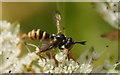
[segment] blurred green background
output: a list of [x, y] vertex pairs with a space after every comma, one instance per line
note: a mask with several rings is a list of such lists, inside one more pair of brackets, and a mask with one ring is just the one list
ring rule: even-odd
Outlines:
[[[58, 10], [62, 15], [62, 27], [66, 28], [65, 29], [66, 35], [67, 37], [71, 37], [76, 41], [87, 41], [87, 45], [84, 46], [80, 45], [75, 45], [73, 49], [71, 50], [74, 58], [78, 58], [82, 52], [83, 53], [86, 50], [90, 49], [91, 45], [92, 46], [99, 52], [103, 52], [101, 51], [107, 50], [102, 56], [96, 65], [101, 63], [102, 64], [106, 59], [110, 59], [111, 63], [115, 63], [118, 59], [118, 42], [116, 41], [111, 41], [105, 38], [101, 38], [103, 37], [99, 36], [105, 33], [110, 32], [117, 29], [112, 28], [109, 24], [102, 19], [90, 2], [23, 2], [25, 3], [12, 2], [6, 3], [8, 2], [3, 2], [2, 7], [2, 19], [14, 23], [20, 23], [21, 33], [27, 33], [33, 29], [43, 29], [41, 30], [46, 31], [51, 34], [55, 34], [57, 33], [57, 29], [53, 19], [53, 11]], [[106, 48], [106, 45], [109, 45], [109, 48]], [[34, 41], [30, 41], [30, 42], [35, 43]], [[38, 42], [37, 40], [36, 42]]]

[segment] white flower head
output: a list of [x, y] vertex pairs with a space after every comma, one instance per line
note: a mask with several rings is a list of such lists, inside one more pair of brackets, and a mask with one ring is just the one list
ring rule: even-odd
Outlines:
[[25, 67], [25, 66], [29, 66], [33, 60], [35, 60], [39, 57], [34, 53], [28, 53], [24, 58], [20, 58], [19, 55], [20, 55], [22, 50], [20, 50], [20, 48], [18, 44], [20, 43], [20, 37], [18, 36], [19, 32], [20, 26], [19, 24], [15, 25], [17, 24], [12, 24], [6, 21], [0, 21], [0, 32], [1, 30], [0, 35], [1, 39], [0, 52], [1, 53], [0, 58], [2, 61], [0, 61], [0, 64], [3, 66], [0, 66], [0, 73], [10, 73], [8, 72], [17, 73], [17, 72], [22, 73], [24, 71]]
[[118, 29], [120, 29], [120, 21], [119, 23], [120, 19], [120, 16], [117, 14], [120, 14], [120, 10], [119, 12], [120, 8], [120, 7], [118, 7], [120, 3], [120, 2], [115, 2], [112, 0], [109, 2], [100, 2], [94, 3], [95, 5], [95, 7], [100, 14], [102, 18], [106, 21], [112, 26]]
[[[4, 64], [0, 62], [2, 65], [2, 67], [0, 67], [0, 72], [5, 69], [9, 66], [11, 66], [11, 64], [14, 64], [12, 63], [18, 59], [16, 58], [20, 53], [19, 47], [17, 47], [18, 42], [19, 44], [20, 38], [16, 35], [18, 35], [19, 29], [19, 24], [18, 24], [14, 26], [9, 23], [6, 21], [0, 21], [0, 29], [1, 33], [0, 31], [1, 42], [0, 45], [1, 43], [0, 47], [0, 51], [2, 58], [1, 57], [0, 59], [2, 59], [3, 62], [4, 60]], [[14, 32], [12, 31], [15, 30]]]

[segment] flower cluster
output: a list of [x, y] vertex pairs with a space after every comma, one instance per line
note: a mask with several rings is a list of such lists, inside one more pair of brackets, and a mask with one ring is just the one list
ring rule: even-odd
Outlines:
[[120, 10], [119, 12], [120, 9], [119, 4], [120, 6], [120, 2], [116, 2], [113, 0], [107, 0], [110, 2], [98, 2], [94, 3], [95, 7], [100, 14], [102, 18], [106, 21], [112, 26], [118, 29], [120, 29], [120, 21], [119, 23], [120, 20], [120, 16], [119, 18]]
[[21, 53], [21, 51], [19, 45], [18, 45], [21, 39], [20, 38], [18, 35], [19, 33], [20, 26], [19, 24], [15, 25], [17, 24], [12, 24], [6, 21], [0, 21], [0, 32], [1, 30], [0, 35], [0, 40], [1, 38], [0, 42], [1, 40], [0, 49], [0, 60], [1, 58], [0, 65], [1, 65], [0, 68], [0, 73], [6, 73], [11, 72], [11, 71], [16, 73], [23, 72], [25, 68], [25, 64], [27, 66], [29, 66], [33, 60], [37, 58], [37, 56], [33, 53], [29, 53], [23, 58], [19, 58], [19, 56]]
[[[21, 49], [19, 45], [21, 40], [19, 36], [18, 37], [20, 27], [19, 23], [18, 25], [10, 24], [9, 22], [5, 21], [0, 21], [0, 23], [1, 29], [0, 27], [1, 33], [0, 31], [1, 42], [2, 46], [0, 46], [0, 59], [2, 59], [2, 61], [0, 61], [0, 64], [3, 66], [0, 66], [0, 73], [112, 73], [118, 73], [118, 70], [115, 70], [115, 68], [119, 63], [113, 64], [115, 65], [109, 64], [109, 61], [106, 61], [105, 64], [102, 65], [97, 67], [93, 67], [94, 63], [93, 61], [95, 61], [99, 59], [101, 57], [102, 53], [97, 53], [93, 47], [92, 47], [88, 50], [87, 50], [83, 53], [81, 55], [79, 58], [80, 59], [75, 60], [69, 56], [70, 55], [63, 52], [59, 52], [54, 54], [50, 53], [49, 54], [45, 53], [43, 55], [45, 56], [39, 56], [34, 53], [36, 52], [27, 53], [23, 56], [20, 54], [25, 51], [21, 50], [19, 49]], [[36, 46], [36, 50], [38, 49]]]

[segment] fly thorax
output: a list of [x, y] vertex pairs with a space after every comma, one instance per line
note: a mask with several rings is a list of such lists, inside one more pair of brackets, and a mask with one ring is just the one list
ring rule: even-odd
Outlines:
[[59, 33], [55, 35], [55, 36], [57, 40], [57, 41], [62, 42], [65, 40], [66, 40], [66, 38], [63, 34]]

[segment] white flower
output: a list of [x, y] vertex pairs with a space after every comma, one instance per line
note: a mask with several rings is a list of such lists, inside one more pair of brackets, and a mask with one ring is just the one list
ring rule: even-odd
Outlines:
[[120, 21], [119, 23], [120, 19], [120, 16], [117, 14], [120, 14], [120, 10], [119, 12], [120, 8], [118, 6], [120, 3], [120, 2], [115, 2], [112, 0], [108, 2], [98, 2], [94, 3], [95, 5], [95, 7], [100, 14], [102, 18], [106, 21], [112, 26], [118, 29], [120, 29]]
[[82, 64], [79, 70], [81, 74], [82, 73], [90, 73], [92, 71], [93, 67], [91, 64]]
[[12, 65], [15, 60], [16, 62], [17, 58], [16, 58], [20, 53], [20, 51], [18, 47], [17, 46], [18, 42], [19, 44], [20, 38], [16, 35], [18, 35], [19, 29], [19, 24], [15, 26], [11, 26], [11, 24], [5, 21], [1, 22], [3, 21], [0, 21], [0, 32], [1, 30], [0, 35], [1, 39], [0, 37], [1, 41], [0, 48], [0, 53], [3, 55], [0, 55], [1, 56], [3, 57], [1, 58], [0, 58], [3, 62], [4, 61], [4, 63], [2, 62], [0, 62], [2, 65], [1, 67], [0, 65], [0, 72], [3, 72], [1, 71], [7, 68], [7, 67]]
[[38, 64], [42, 67], [46, 66], [45, 65], [45, 61], [46, 63], [45, 59], [39, 59]]
[[6, 21], [0, 21], [0, 30], [1, 30], [0, 34], [1, 40], [0, 50], [1, 56], [0, 54], [0, 59], [2, 59], [2, 61], [0, 61], [1, 66], [0, 67], [0, 73], [3, 73], [1, 72], [6, 73], [10, 72], [17, 73], [17, 72], [21, 73], [25, 71], [25, 66], [28, 67], [32, 62], [32, 61], [37, 59], [38, 57], [35, 53], [31, 53], [25, 54], [27, 55], [23, 58], [19, 58], [19, 56], [21, 53], [21, 51], [18, 44], [19, 44], [20, 40], [20, 37], [18, 36], [19, 32], [20, 26], [19, 24], [15, 25], [10, 23]]
[[61, 52], [57, 54], [56, 53], [55, 57], [58, 62], [63, 62], [67, 56], [67, 55], [62, 52]]

